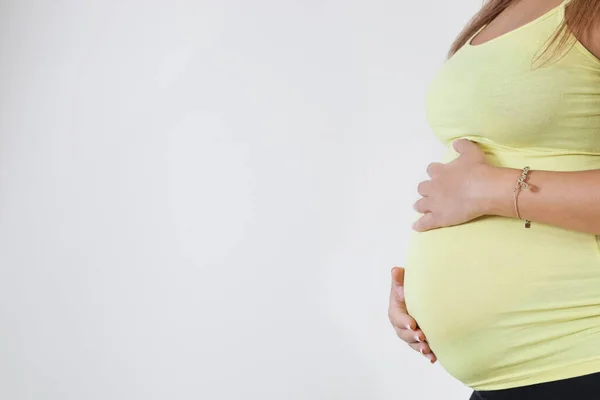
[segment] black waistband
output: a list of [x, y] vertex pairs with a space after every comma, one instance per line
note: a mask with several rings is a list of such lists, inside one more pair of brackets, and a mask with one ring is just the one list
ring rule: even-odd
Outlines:
[[500, 390], [482, 391], [474, 391], [469, 400], [581, 400], [596, 400], [600, 399], [600, 372], [592, 374], [560, 380], [519, 387]]

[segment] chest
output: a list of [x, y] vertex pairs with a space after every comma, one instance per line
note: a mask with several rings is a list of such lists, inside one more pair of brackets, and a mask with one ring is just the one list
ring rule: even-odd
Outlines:
[[600, 62], [590, 53], [586, 54], [580, 47], [574, 46], [559, 60], [545, 66], [536, 66], [534, 59], [552, 32], [552, 25], [548, 24], [547, 29], [537, 28], [539, 34], [535, 35], [525, 32], [479, 46], [466, 46], [448, 60], [430, 83], [426, 100], [427, 117], [435, 135], [445, 144], [464, 135], [483, 137], [498, 144], [520, 148], [528, 147], [574, 149], [580, 148], [600, 150]]

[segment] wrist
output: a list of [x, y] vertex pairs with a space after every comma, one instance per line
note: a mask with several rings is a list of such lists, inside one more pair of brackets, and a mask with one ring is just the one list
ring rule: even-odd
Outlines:
[[476, 190], [478, 207], [483, 215], [493, 215], [511, 217], [515, 217], [514, 206], [514, 197], [513, 190], [521, 171], [517, 169], [491, 166], [486, 164], [482, 166], [477, 178]]

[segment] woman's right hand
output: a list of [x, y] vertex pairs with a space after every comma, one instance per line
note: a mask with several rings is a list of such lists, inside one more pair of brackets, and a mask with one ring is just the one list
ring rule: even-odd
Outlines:
[[388, 315], [391, 323], [395, 330], [398, 337], [404, 341], [413, 349], [419, 352], [429, 359], [431, 363], [435, 363], [437, 358], [431, 349], [424, 334], [418, 326], [417, 321], [408, 314], [405, 302], [404, 291], [404, 268], [394, 267], [391, 271], [392, 281], [390, 294]]

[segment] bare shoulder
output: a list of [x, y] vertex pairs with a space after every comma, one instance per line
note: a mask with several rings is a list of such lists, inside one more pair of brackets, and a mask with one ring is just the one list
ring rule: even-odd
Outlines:
[[589, 31], [577, 38], [581, 43], [585, 47], [594, 55], [600, 60], [600, 23], [593, 26]]

